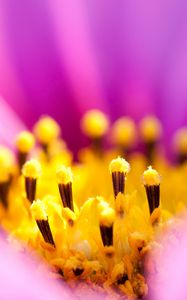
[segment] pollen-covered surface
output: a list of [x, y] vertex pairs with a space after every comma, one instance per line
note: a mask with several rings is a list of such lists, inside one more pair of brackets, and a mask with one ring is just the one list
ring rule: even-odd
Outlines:
[[161, 178], [158, 172], [150, 166], [149, 166], [147, 170], [145, 172], [144, 170], [143, 177], [143, 181], [144, 185], [150, 186], [159, 185], [161, 181]]
[[[179, 222], [180, 213], [184, 211], [187, 204], [186, 196], [187, 192], [186, 178], [187, 168], [185, 161], [179, 165], [169, 164], [165, 157], [155, 148], [152, 167], [147, 168], [147, 161], [144, 153], [129, 151], [127, 160], [119, 152], [118, 144], [112, 142], [113, 148], [106, 150], [102, 149], [102, 156], [98, 156], [92, 149], [92, 145], [80, 150], [79, 161], [75, 163], [71, 152], [59, 136], [60, 130], [59, 125], [48, 119], [42, 119], [36, 124], [34, 133], [40, 145], [35, 145], [31, 154], [31, 159], [24, 164], [21, 175], [16, 155], [18, 151], [13, 152], [4, 146], [0, 146], [0, 215], [1, 227], [9, 234], [8, 241], [13, 244], [21, 241], [22, 248], [28, 247], [30, 251], [38, 254], [41, 259], [41, 266], [45, 261], [50, 267], [49, 276], [63, 279], [78, 296], [87, 287], [91, 293], [101, 292], [104, 300], [110, 297], [114, 299], [133, 299], [146, 297], [149, 288], [145, 271], [145, 262], [149, 253], [154, 247], [157, 236], [167, 231], [170, 223]], [[101, 112], [95, 112], [91, 111], [84, 117], [88, 119], [88, 131], [84, 131], [92, 138], [104, 137], [109, 128], [108, 118]], [[158, 143], [161, 132], [157, 124], [149, 120], [151, 130], [146, 129], [149, 133], [149, 139], [142, 136], [140, 142], [136, 131], [136, 142], [146, 143], [150, 138], [154, 138], [154, 142]], [[154, 262], [149, 263], [149, 274], [154, 271]], [[128, 172], [128, 180], [124, 181]], [[44, 146], [47, 145], [47, 155]], [[145, 187], [142, 184], [142, 176]], [[61, 193], [58, 192], [61, 185]]]
[[35, 141], [34, 136], [31, 132], [27, 131], [22, 131], [21, 133], [17, 135], [15, 143], [17, 148], [20, 152], [27, 153], [34, 147]]
[[115, 122], [112, 127], [112, 141], [114, 144], [128, 148], [135, 144], [136, 142], [136, 135], [137, 135], [135, 123], [134, 123], [133, 119], [132, 119], [128, 117], [122, 117]]
[[81, 123], [81, 127], [84, 133], [88, 136], [93, 138], [97, 138], [101, 137], [108, 131], [109, 125], [109, 121], [107, 116], [102, 112], [98, 110], [92, 110], [90, 111], [89, 111], [84, 115], [82, 120]]
[[40, 163], [36, 160], [34, 159], [32, 159], [28, 161], [24, 164], [22, 171], [22, 172], [24, 176], [24, 177], [37, 179], [41, 174], [41, 167]]
[[103, 226], [109, 227], [114, 223], [115, 217], [115, 213], [114, 209], [113, 209], [109, 207], [107, 207], [107, 208], [102, 211], [101, 210], [100, 217], [100, 224]]
[[47, 220], [47, 216], [45, 207], [44, 203], [40, 200], [39, 199], [35, 201], [32, 204], [30, 208], [31, 210], [32, 215], [35, 220]]
[[176, 151], [183, 154], [187, 154], [187, 127], [183, 127], [178, 130], [177, 131], [175, 134], [174, 139], [174, 143], [175, 151]]
[[56, 174], [58, 183], [65, 184], [72, 182], [73, 178], [73, 175], [70, 167], [61, 166], [57, 171]]
[[56, 121], [52, 118], [48, 116], [42, 116], [39, 121], [35, 124], [34, 128], [34, 132], [36, 136], [36, 137], [40, 143], [45, 145], [50, 143], [50, 142], [54, 140], [59, 136], [60, 132], [61, 131], [59, 126]]
[[147, 142], [151, 142], [159, 140], [162, 134], [162, 127], [160, 122], [156, 117], [150, 116], [146, 116], [140, 123], [140, 133], [143, 139]]
[[117, 158], [112, 160], [109, 167], [110, 169], [110, 173], [118, 172], [125, 173], [125, 174], [129, 172], [130, 170], [130, 165], [124, 158], [118, 157]]

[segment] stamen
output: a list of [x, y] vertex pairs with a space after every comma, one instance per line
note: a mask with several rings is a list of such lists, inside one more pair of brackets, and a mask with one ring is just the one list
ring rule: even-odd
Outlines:
[[12, 168], [14, 164], [14, 156], [12, 152], [8, 148], [1, 146], [0, 147], [0, 198], [4, 207], [7, 208], [8, 206], [8, 196], [11, 182], [12, 172]]
[[41, 167], [39, 162], [33, 159], [31, 159], [25, 163], [22, 169], [22, 172], [25, 178], [25, 189], [27, 198], [31, 203], [34, 201], [36, 192], [36, 186], [37, 180], [41, 173]]
[[126, 175], [130, 170], [130, 166], [128, 162], [124, 159], [120, 157], [116, 158], [118, 159], [113, 159], [110, 164], [109, 169], [110, 167], [110, 172], [112, 175], [113, 187], [114, 193], [115, 199], [120, 191], [123, 195], [124, 194], [125, 188], [125, 183]]
[[150, 213], [151, 215], [155, 208], [159, 207], [160, 201], [160, 177], [159, 173], [150, 166], [149, 166], [147, 170], [143, 172], [143, 180], [146, 191], [149, 206]]
[[15, 158], [13, 153], [9, 148], [2, 146], [0, 146], [0, 166], [1, 170], [4, 170], [9, 173], [12, 171], [12, 167], [13, 167], [15, 162]]
[[48, 147], [51, 142], [55, 140], [59, 136], [61, 131], [59, 126], [55, 120], [48, 116], [44, 116], [39, 119], [39, 121], [35, 124], [34, 128], [34, 132], [38, 141], [43, 148], [44, 152], [48, 154]]
[[113, 209], [109, 207], [108, 207], [101, 212], [100, 217], [100, 231], [102, 240], [104, 247], [107, 246], [109, 246], [108, 247], [113, 245], [113, 225], [115, 218], [115, 213]]
[[77, 269], [73, 269], [73, 272], [75, 276], [80, 276], [84, 271], [84, 269], [82, 268], [75, 268]]
[[112, 140], [115, 145], [119, 148], [120, 152], [122, 152], [122, 155], [127, 155], [129, 151], [135, 143], [136, 137], [136, 129], [134, 121], [131, 118], [127, 117], [123, 117], [119, 119], [113, 124], [112, 131]]
[[4, 207], [7, 208], [8, 206], [8, 195], [10, 187], [10, 180], [4, 182], [0, 182], [0, 198]]
[[155, 153], [155, 149], [156, 145], [160, 138], [162, 134], [162, 129], [160, 121], [155, 117], [149, 116], [148, 116], [143, 119], [142, 120], [140, 124], [140, 134], [145, 144], [146, 158], [147, 156], [148, 163], [152, 163], [154, 159]]
[[176, 131], [174, 138], [174, 147], [177, 154], [177, 159], [179, 164], [182, 164], [187, 161], [187, 128], [185, 127], [183, 127]]
[[102, 145], [103, 137], [106, 133], [108, 131], [109, 125], [109, 121], [106, 115], [102, 112], [98, 110], [89, 110], [83, 117], [81, 123], [81, 127], [85, 135], [89, 137], [91, 139], [92, 145], [92, 149], [95, 154], [101, 155], [102, 153]]
[[21, 133], [17, 135], [16, 140], [16, 145], [18, 152], [18, 162], [20, 170], [22, 169], [22, 167], [26, 161], [28, 157], [29, 152], [31, 151], [34, 146], [35, 142], [35, 140], [33, 134], [28, 131], [22, 131]]
[[57, 171], [57, 178], [59, 190], [62, 202], [64, 207], [67, 207], [73, 211], [74, 211], [73, 199], [72, 190], [72, 172], [70, 167], [61, 166]]
[[46, 212], [44, 203], [40, 200], [37, 200], [33, 202], [31, 206], [31, 212], [34, 219], [35, 219], [39, 229], [46, 243], [48, 243], [54, 246], [56, 246], [55, 245], [50, 227], [48, 220], [48, 218]]

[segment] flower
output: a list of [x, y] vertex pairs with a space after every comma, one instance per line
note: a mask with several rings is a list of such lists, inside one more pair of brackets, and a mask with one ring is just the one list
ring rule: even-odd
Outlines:
[[[23, 248], [35, 253], [50, 266], [49, 273], [65, 281], [78, 293], [88, 287], [93, 291], [101, 290], [104, 296], [111, 293], [115, 298], [122, 295], [140, 298], [146, 296], [148, 289], [147, 280], [144, 270], [149, 251], [154, 250], [156, 236], [166, 231], [172, 219], [176, 224], [180, 218], [178, 213], [184, 210], [186, 202], [186, 128], [182, 129], [176, 134], [174, 144], [177, 160], [175, 165], [170, 165], [160, 147], [161, 138], [169, 145], [174, 130], [185, 124], [186, 92], [186, 85], [183, 80], [185, 76], [186, 44], [186, 20], [183, 14], [185, 7], [175, 7], [175, 0], [170, 1], [160, 11], [160, 2], [146, 6], [145, 10], [140, 3], [135, 8], [133, 3], [103, 3], [98, 6], [92, 0], [88, 3], [49, 1], [44, 4], [32, 2], [20, 5], [10, 0], [0, 2], [0, 63], [1, 75], [0, 92], [7, 102], [0, 98], [0, 140], [12, 147], [16, 136], [15, 154], [4, 146], [0, 148], [0, 216], [2, 227], [7, 233], [11, 245], [15, 239], [23, 242]], [[113, 143], [113, 148], [108, 150], [103, 147], [107, 131]], [[80, 127], [90, 140], [90, 145], [85, 149], [80, 149], [84, 142], [81, 134]], [[169, 49], [166, 45], [170, 44], [178, 25], [181, 34]], [[144, 154], [133, 151], [139, 140], [144, 148]], [[78, 164], [74, 162], [69, 146], [77, 155]], [[110, 132], [109, 118], [116, 121]], [[43, 113], [53, 116], [45, 116], [35, 123], [36, 119]], [[61, 126], [64, 138], [68, 143], [68, 148], [61, 136]], [[83, 126], [78, 126], [81, 115]], [[170, 16], [172, 16], [172, 26], [170, 26]], [[177, 21], [173, 22], [173, 16], [177, 17]], [[34, 132], [30, 132], [34, 122]], [[107, 169], [110, 164], [111, 174]], [[139, 179], [143, 174], [142, 184]], [[135, 129], [138, 123], [139, 132]]]
[[[28, 249], [39, 256], [38, 268], [42, 267], [44, 262], [49, 266], [48, 275], [59, 279], [70, 287], [76, 295], [89, 293], [90, 297], [98, 293], [107, 299], [108, 296], [120, 297], [122, 296], [140, 298], [147, 295], [149, 288], [145, 271], [147, 260], [151, 251], [155, 251], [157, 236], [168, 230], [171, 221], [177, 224], [180, 219], [178, 213], [184, 211], [186, 188], [186, 157], [178, 161], [177, 165], [170, 164], [160, 151], [158, 146], [159, 138], [148, 140], [139, 135], [146, 148], [145, 154], [134, 152], [133, 147], [129, 148], [127, 143], [121, 149], [121, 145], [112, 143], [113, 148], [104, 150], [103, 143], [106, 132], [97, 138], [90, 136], [90, 146], [78, 152], [79, 162], [74, 162], [70, 151], [60, 135], [61, 130], [58, 124], [49, 117], [43, 116], [34, 127], [33, 133], [27, 132], [26, 136], [38, 141], [36, 145], [28, 146], [24, 164], [20, 166], [20, 151], [13, 152], [8, 148], [0, 147], [0, 164], [2, 176], [0, 176], [0, 218], [2, 227], [7, 233], [9, 243], [13, 245], [15, 241], [20, 241], [22, 251]], [[42, 132], [49, 132], [53, 138], [45, 139], [45, 145], [38, 136], [37, 124], [42, 124]], [[105, 115], [97, 112], [95, 123], [101, 129]], [[156, 119], [151, 119], [152, 132], [157, 132], [158, 126], [162, 129], [161, 123]], [[15, 138], [15, 145], [17, 149], [19, 136], [24, 137], [26, 147], [28, 141], [25, 137], [25, 131]], [[150, 268], [149, 275], [154, 277], [154, 272]], [[140, 124], [140, 131], [142, 128], [143, 120]], [[154, 167], [150, 166], [150, 161]]]

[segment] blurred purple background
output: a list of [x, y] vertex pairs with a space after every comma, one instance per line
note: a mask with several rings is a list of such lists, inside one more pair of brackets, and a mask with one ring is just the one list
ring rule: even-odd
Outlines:
[[[77, 149], [83, 140], [80, 134], [79, 120], [85, 110], [96, 107], [102, 109], [108, 113], [112, 120], [124, 114], [128, 114], [138, 120], [147, 113], [154, 113], [163, 121], [166, 137], [170, 138], [173, 131], [180, 126], [186, 124], [187, 118], [187, 6], [186, 0], [155, 0], [151, 1], [111, 0], [0, 0], [0, 94], [18, 115], [26, 125], [31, 126], [41, 114], [48, 113], [59, 121], [63, 129], [63, 135], [69, 143], [70, 148]], [[0, 109], [0, 134], [6, 132], [7, 127], [21, 127], [22, 123], [18, 122], [13, 118], [5, 117], [7, 109], [2, 101]]]

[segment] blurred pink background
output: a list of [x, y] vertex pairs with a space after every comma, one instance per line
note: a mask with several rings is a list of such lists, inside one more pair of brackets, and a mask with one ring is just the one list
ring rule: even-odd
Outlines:
[[[0, 0], [0, 94], [6, 101], [24, 124], [30, 127], [42, 113], [48, 113], [57, 119], [62, 126], [64, 138], [68, 141], [70, 148], [77, 150], [83, 141], [78, 124], [80, 118], [85, 110], [95, 107], [102, 109], [107, 112], [112, 120], [124, 114], [128, 114], [138, 120], [147, 113], [154, 113], [163, 121], [165, 133], [169, 141], [174, 130], [180, 126], [186, 124], [187, 118], [187, 86], [186, 82], [187, 72], [187, 2], [183, 0], [155, 0], [151, 1], [111, 0], [4, 0]], [[11, 140], [15, 132], [24, 125], [8, 117], [6, 104], [2, 101], [0, 109], [1, 115], [0, 134], [1, 140]], [[5, 134], [5, 128], [10, 131]], [[12, 122], [14, 127], [11, 132]]]

